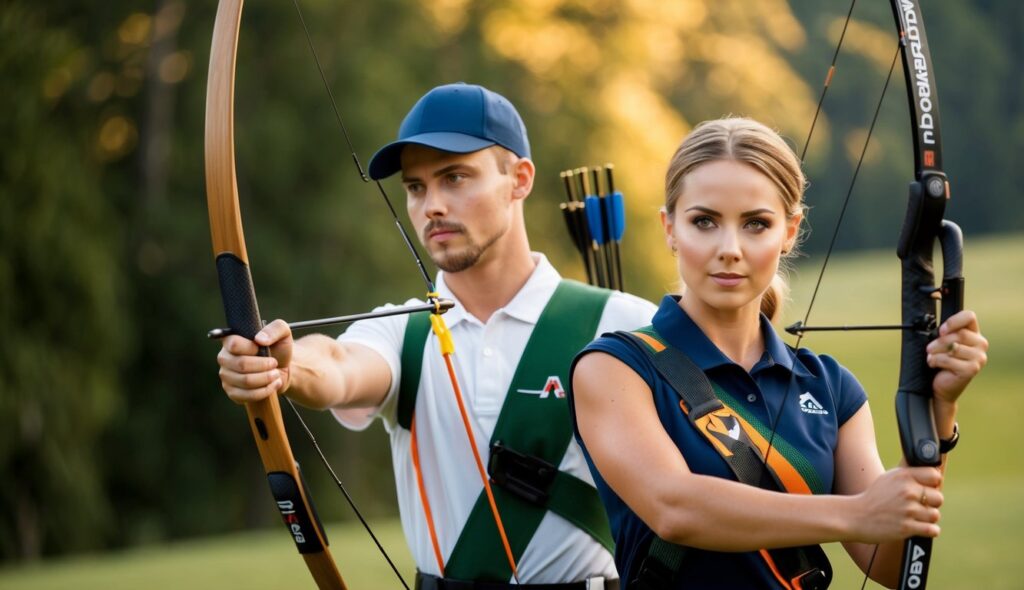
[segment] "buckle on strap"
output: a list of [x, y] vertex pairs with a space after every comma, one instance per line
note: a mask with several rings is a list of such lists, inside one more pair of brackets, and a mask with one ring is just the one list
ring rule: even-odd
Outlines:
[[828, 577], [822, 569], [815, 567], [798, 575], [791, 580], [791, 586], [796, 589], [803, 590], [824, 590], [828, 585]]
[[654, 590], [668, 588], [673, 584], [675, 577], [675, 572], [672, 571], [659, 561], [647, 555], [643, 560], [629, 584], [630, 588], [636, 588], [640, 590]]
[[549, 499], [551, 487], [558, 472], [557, 467], [541, 459], [520, 453], [497, 441], [491, 445], [488, 466], [488, 473], [494, 483], [526, 501], [543, 506]]

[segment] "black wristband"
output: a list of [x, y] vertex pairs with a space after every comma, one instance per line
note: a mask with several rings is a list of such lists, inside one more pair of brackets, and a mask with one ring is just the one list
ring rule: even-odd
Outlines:
[[940, 454], [946, 454], [955, 448], [959, 440], [959, 435], [958, 424], [954, 422], [952, 438], [946, 439], [939, 439], [939, 450]]

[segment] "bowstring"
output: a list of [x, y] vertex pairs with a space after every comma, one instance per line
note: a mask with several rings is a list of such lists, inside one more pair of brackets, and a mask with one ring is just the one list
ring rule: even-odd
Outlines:
[[[360, 178], [364, 182], [374, 182], [391, 215], [397, 229], [414, 260], [418, 271], [426, 286], [428, 293], [434, 295], [431, 299], [436, 300], [436, 289], [419, 253], [399, 217], [388, 194], [379, 180], [372, 180], [364, 170], [341, 114], [339, 108], [317, 52], [300, 6], [297, 0], [293, 0], [293, 5], [296, 11], [305, 38], [315, 62], [319, 75], [330, 100], [333, 112]], [[311, 430], [306, 423], [294, 403], [286, 397], [289, 406], [313, 446], [317, 455], [360, 522], [404, 588], [410, 590], [409, 586], [396, 565], [366, 520], [323, 452]]]
[[[434, 284], [427, 271], [420, 255], [398, 215], [389, 196], [379, 180], [372, 180], [364, 170], [341, 114], [297, 0], [293, 1], [307, 43], [314, 58], [319, 74], [330, 99], [333, 111], [350, 153], [353, 162], [362, 181], [374, 183], [386, 205], [405, 244], [412, 255], [430, 294], [435, 292]], [[807, 325], [849, 204], [876, 125], [900, 50], [902, 39], [898, 45], [874, 111], [873, 117], [839, 214], [802, 323]], [[829, 69], [817, 102], [811, 124], [800, 154], [800, 162], [804, 162], [821, 114], [825, 100], [836, 70], [836, 66], [848, 29], [857, 0], [851, 0], [841, 33], [832, 57]], [[352, 499], [337, 476], [293, 403], [288, 399], [291, 408], [313, 444], [319, 456], [359, 519], [406, 589], [407, 584], [357, 508]], [[791, 386], [787, 388], [774, 420], [762, 467], [766, 469]], [[865, 587], [878, 550], [877, 543], [870, 557], [861, 590]], [[804, 335], [802, 331], [797, 337], [793, 350], [799, 350]], [[791, 374], [791, 385], [795, 378], [795, 374]]]
[[[421, 276], [427, 288], [427, 299], [435, 304], [439, 303], [439, 296], [418, 252], [397, 213], [381, 182], [370, 178], [362, 166], [342, 118], [332, 91], [314, 45], [308, 28], [297, 0], [292, 0], [300, 21], [308, 45], [316, 63], [319, 74], [330, 99], [337, 120], [349, 149], [353, 161], [363, 182], [374, 182], [389, 210], [396, 226], [404, 242], [414, 259]], [[509, 559], [513, 577], [518, 585], [519, 581], [515, 560], [509, 546], [501, 519], [492, 501], [491, 506], [494, 512], [495, 522], [498, 528]], [[449, 367], [456, 398], [460, 398], [458, 383], [451, 367]], [[469, 441], [475, 454], [476, 446], [471, 435]], [[489, 491], [487, 479], [484, 477], [483, 486]], [[438, 315], [441, 306], [437, 305], [437, 311], [433, 312]], [[450, 358], [446, 356], [446, 360], [450, 363]]]
[[[825, 256], [817, 277], [810, 301], [803, 318], [803, 325], [808, 325], [809, 318], [822, 284], [823, 278], [835, 247], [840, 229], [846, 213], [880, 113], [903, 42], [902, 32], [872, 117], [871, 123], [835, 224]], [[836, 64], [841, 51], [857, 0], [851, 0], [841, 33], [832, 57], [831, 63], [818, 99], [811, 125], [800, 155], [800, 162], [803, 164], [821, 113], [825, 99], [836, 71]], [[772, 422], [772, 427], [764, 457], [763, 469], [767, 470], [779, 424], [784, 413], [785, 404], [795, 384], [795, 373], [791, 372], [789, 384], [778, 407], [778, 411]], [[880, 545], [875, 544], [870, 557], [861, 586], [861, 590], [865, 588]], [[798, 351], [805, 333], [800, 331], [793, 347], [794, 352]]]
[[331, 87], [328, 81], [304, 18], [298, 0], [291, 0], [295, 8], [306, 40], [317, 67], [321, 79], [330, 100], [335, 117], [342, 132], [353, 162], [361, 179], [365, 183], [373, 182], [386, 205], [405, 244], [413, 257], [419, 273], [427, 288], [427, 293], [433, 294], [435, 290], [434, 283], [425, 267], [421, 256], [412, 241], [408, 232], [402, 223], [385, 189], [379, 180], [372, 180], [365, 171], [359, 159], [352, 141], [341, 115]]
[[286, 400], [294, 415], [310, 440], [318, 456], [364, 528], [405, 589], [410, 590], [408, 585], [390, 556], [385, 549], [358, 508], [353, 499], [332, 467], [318, 443], [311, 430], [303, 419], [294, 402], [288, 396], [282, 396]]
[[804, 161], [820, 115], [822, 110], [824, 101], [831, 84], [836, 68], [837, 61], [848, 29], [857, 0], [852, 0], [850, 4], [841, 34], [832, 57], [831, 63], [822, 88], [811, 124], [801, 152], [800, 159], [802, 164]]

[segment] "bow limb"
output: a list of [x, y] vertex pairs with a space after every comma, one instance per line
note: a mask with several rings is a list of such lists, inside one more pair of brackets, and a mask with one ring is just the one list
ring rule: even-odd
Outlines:
[[[928, 329], [903, 330], [899, 384], [896, 400], [897, 419], [903, 455], [909, 466], [939, 466], [941, 462], [932, 402], [935, 371], [927, 365], [926, 346], [937, 334], [935, 293], [940, 294], [942, 301], [939, 323], [963, 308], [962, 235], [958, 226], [942, 218], [950, 194], [949, 183], [942, 168], [941, 139], [935, 78], [923, 20], [918, 0], [890, 0], [899, 33], [911, 120], [915, 162], [915, 179], [910, 185], [908, 207], [897, 250], [902, 266], [902, 319], [904, 324], [915, 323]], [[905, 541], [898, 588], [924, 589], [926, 585], [932, 550], [932, 538], [914, 537]], [[943, 280], [941, 287], [935, 287], [932, 255], [936, 241], [942, 246]]]
[[[794, 348], [799, 348], [805, 331], [852, 329], [846, 326], [806, 327], [815, 301], [878, 116], [897, 59], [902, 56], [910, 114], [915, 166], [914, 180], [910, 184], [908, 206], [897, 249], [901, 264], [901, 295], [902, 323], [894, 326], [860, 326], [853, 329], [898, 329], [902, 331], [900, 372], [896, 403], [897, 420], [903, 454], [909, 466], [939, 466], [941, 462], [932, 402], [935, 371], [928, 366], [926, 346], [938, 335], [938, 325], [963, 308], [962, 233], [955, 224], [943, 218], [946, 204], [950, 196], [949, 183], [942, 167], [941, 139], [935, 78], [919, 0], [890, 0], [899, 41], [897, 50], [852, 178], [808, 307], [803, 320], [786, 329], [798, 336]], [[933, 539], [916, 537], [906, 540], [900, 567], [899, 589], [925, 589]], [[825, 97], [836, 69], [836, 61], [857, 0], [852, 0], [802, 153], [806, 154]], [[943, 281], [936, 287], [932, 253], [937, 242], [942, 249]], [[772, 427], [766, 461], [780, 421], [777, 417]], [[865, 582], [871, 571], [877, 551], [877, 545], [865, 570]], [[937, 315], [937, 298], [941, 299], [941, 312]]]
[[[218, 5], [211, 51], [206, 110], [205, 156], [208, 209], [219, 281], [228, 326], [237, 334], [252, 339], [262, 326], [245, 247], [239, 204], [235, 168], [233, 124], [234, 73], [243, 0], [221, 0]], [[270, 396], [264, 400], [245, 404], [251, 429], [278, 509], [290, 534], [319, 588], [324, 589], [345, 589], [345, 584], [329, 551], [327, 538], [289, 445], [278, 396]]]
[[[462, 396], [461, 389], [451, 356], [454, 352], [454, 345], [449, 331], [441, 315], [448, 308], [439, 297], [434, 284], [409, 234], [398, 217], [397, 213], [380, 180], [373, 180], [394, 221], [395, 225], [414, 261], [427, 289], [426, 299], [433, 307], [431, 318], [432, 329], [437, 336], [441, 354], [444, 359], [455, 399], [459, 408], [467, 437], [491, 510], [513, 578], [519, 583], [517, 564], [506, 533], [475, 438]], [[340, 129], [351, 154], [352, 160], [361, 179], [365, 182], [371, 182], [360, 161], [343, 120], [325, 74], [300, 6], [298, 0], [292, 0], [310, 50], [331, 103]], [[422, 499], [425, 504], [426, 519], [439, 570], [443, 574], [445, 566], [441, 553], [424, 488], [421, 486]], [[414, 453], [416, 448], [416, 433], [412, 432]], [[401, 577], [392, 563], [396, 576]]]

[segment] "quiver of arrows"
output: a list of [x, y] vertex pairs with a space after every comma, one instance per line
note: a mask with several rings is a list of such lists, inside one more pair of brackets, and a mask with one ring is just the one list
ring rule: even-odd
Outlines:
[[610, 163], [592, 168], [584, 167], [560, 172], [568, 200], [559, 204], [571, 239], [581, 256], [589, 285], [623, 291], [620, 252], [620, 245], [625, 229], [624, 195], [615, 189], [613, 172], [614, 166]]

